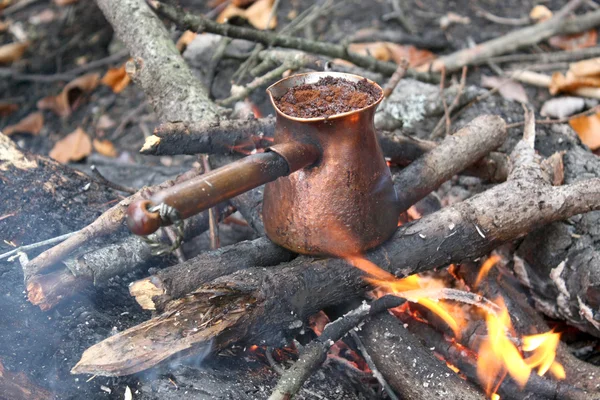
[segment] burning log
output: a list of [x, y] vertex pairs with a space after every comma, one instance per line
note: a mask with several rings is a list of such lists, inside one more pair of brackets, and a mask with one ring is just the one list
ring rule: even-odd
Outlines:
[[429, 399], [437, 397], [444, 397], [468, 400], [483, 399], [485, 398], [481, 393], [468, 383], [460, 378], [442, 362], [408, 330], [404, 328], [399, 320], [386, 312], [373, 318], [361, 328], [358, 334], [379, 370], [384, 376], [386, 380], [402, 398], [411, 399]]
[[[272, 140], [275, 120], [272, 116], [258, 119], [242, 120], [229, 120], [216, 123], [196, 122], [197, 123], [169, 122], [165, 123], [156, 128], [154, 135], [148, 138], [141, 150], [142, 154], [163, 155], [211, 153], [224, 154], [229, 154], [235, 151], [248, 153], [266, 147]], [[392, 163], [402, 166], [406, 166], [437, 146], [435, 142], [417, 139], [397, 132], [379, 131], [379, 142], [384, 154]], [[500, 182], [506, 179], [508, 172], [508, 158], [505, 154], [492, 152], [464, 171], [465, 174], [474, 176], [493, 182]]]
[[[291, 262], [269, 270], [252, 268], [218, 278], [182, 299], [173, 301], [162, 315], [110, 338], [86, 350], [73, 372], [118, 375], [136, 372], [169, 358], [180, 351], [211, 345], [214, 352], [233, 342], [251, 340], [257, 343], [279, 345], [302, 327], [304, 318], [326, 307], [342, 303], [360, 295], [368, 288], [361, 272], [340, 259], [315, 260], [305, 257], [299, 257]], [[523, 139], [511, 154], [515, 165], [508, 181], [472, 198], [424, 217], [400, 228], [388, 242], [366, 254], [366, 259], [399, 276], [406, 276], [448, 264], [476, 258], [488, 253], [500, 244], [523, 236], [536, 227], [580, 213], [600, 209], [600, 179], [594, 179], [559, 187], [550, 186], [548, 177], [539, 166], [533, 150], [534, 128], [531, 116]]]
[[18, 400], [49, 400], [55, 397], [52, 394], [44, 389], [39, 387], [33, 383], [22, 373], [14, 374], [9, 372], [8, 373], [0, 361], [0, 395], [3, 399]]

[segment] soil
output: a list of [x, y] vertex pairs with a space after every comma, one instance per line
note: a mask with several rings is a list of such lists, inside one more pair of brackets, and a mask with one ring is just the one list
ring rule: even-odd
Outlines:
[[382, 95], [381, 90], [365, 79], [357, 82], [353, 82], [342, 78], [326, 77], [313, 84], [306, 84], [291, 88], [281, 97], [275, 100], [278, 108], [285, 114], [293, 117], [308, 118], [316, 118], [327, 117], [364, 108], [376, 102]]

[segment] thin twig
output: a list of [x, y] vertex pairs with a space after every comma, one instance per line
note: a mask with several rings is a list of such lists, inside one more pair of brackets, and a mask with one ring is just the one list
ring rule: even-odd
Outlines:
[[600, 47], [587, 48], [574, 50], [553, 52], [549, 53], [525, 54], [512, 54], [490, 58], [489, 61], [493, 62], [497, 64], [516, 62], [533, 62], [542, 63], [565, 62], [569, 62], [581, 60], [600, 56]]
[[131, 111], [127, 114], [125, 116], [117, 127], [113, 132], [110, 139], [114, 141], [120, 138], [123, 134], [127, 125], [131, 123], [138, 116], [145, 110], [148, 105], [148, 101], [144, 99], [144, 101]]
[[350, 334], [361, 354], [365, 360], [367, 364], [371, 370], [373, 375], [388, 395], [391, 400], [400, 400], [391, 387], [377, 368], [375, 363], [357, 334], [354, 330], [350, 330]]
[[490, 21], [498, 24], [518, 26], [528, 25], [532, 22], [529, 17], [514, 18], [510, 18], [497, 16], [479, 7], [475, 6], [474, 7], [476, 14]]
[[[210, 246], [211, 250], [219, 249], [220, 245], [219, 230], [217, 216], [219, 213], [217, 207], [213, 207], [208, 210], [209, 216], [209, 230]], [[211, 168], [208, 155], [202, 155], [202, 161], [204, 169], [205, 174], [211, 171]]]
[[265, 350], [265, 355], [269, 363], [272, 368], [277, 374], [282, 375], [285, 373], [285, 369], [273, 358], [273, 354], [272, 354], [274, 350], [273, 347], [268, 346]]
[[22, 0], [2, 10], [2, 14], [3, 16], [7, 16], [16, 12], [35, 3], [39, 1], [40, 0]]
[[0, 259], [7, 258], [16, 253], [23, 252], [41, 247], [54, 244], [59, 243], [79, 232], [79, 231], [72, 232], [42, 241], [34, 243], [27, 245], [20, 246], [15, 248], [14, 249], [0, 255]]
[[99, 170], [97, 169], [96, 165], [90, 165], [90, 169], [95, 176], [104, 185], [116, 190], [130, 194], [133, 194], [137, 192], [137, 189], [118, 184], [109, 180], [101, 174]]
[[465, 66], [462, 71], [461, 78], [457, 91], [457, 93], [452, 102], [450, 106], [447, 106], [442, 90], [441, 95], [442, 102], [444, 106], [444, 115], [438, 122], [434, 128], [431, 134], [431, 138], [436, 138], [441, 136], [442, 132], [442, 126], [445, 126], [445, 134], [447, 137], [450, 133], [451, 121], [452, 123], [451, 115], [458, 106], [466, 84], [467, 67]]
[[404, 57], [399, 64], [397, 69], [385, 85], [383, 89], [383, 94], [385, 98], [389, 97], [405, 74], [408, 68], [409, 64], [408, 60]]
[[[558, 124], [567, 123], [571, 121], [571, 120], [586, 116], [589, 116], [594, 114], [600, 112], [600, 105], [597, 105], [592, 108], [587, 110], [570, 116], [557, 119], [551, 119], [535, 120], [535, 124], [546, 125]], [[526, 121], [516, 122], [511, 124], [507, 124], [506, 127], [508, 129], [513, 128], [520, 127], [524, 125]]]

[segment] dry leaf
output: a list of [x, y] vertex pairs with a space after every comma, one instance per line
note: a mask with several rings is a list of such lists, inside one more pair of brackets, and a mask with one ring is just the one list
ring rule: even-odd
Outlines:
[[415, 67], [431, 61], [435, 58], [434, 54], [426, 50], [422, 50], [410, 45], [400, 45], [389, 42], [369, 42], [367, 43], [354, 43], [349, 45], [349, 50], [358, 54], [369, 55], [381, 61], [392, 61], [399, 63], [404, 59], [408, 60], [410, 67]]
[[521, 84], [512, 80], [491, 76], [487, 76], [483, 75], [481, 78], [481, 84], [483, 87], [490, 88], [498, 87], [499, 92], [502, 97], [508, 100], [513, 100], [524, 103], [528, 103], [528, 98], [525, 90]]
[[109, 69], [104, 76], [101, 81], [103, 84], [110, 87], [114, 93], [119, 93], [127, 87], [131, 80], [130, 76], [126, 72], [125, 63], [121, 67], [115, 68], [109, 68]]
[[569, 72], [576, 76], [582, 76], [580, 77], [591, 76], [595, 76], [600, 75], [600, 58], [595, 58], [581, 61], [570, 64], [569, 68]]
[[9, 136], [15, 133], [26, 133], [36, 135], [40, 133], [43, 127], [44, 123], [44, 118], [42, 112], [35, 112], [30, 114], [15, 124], [5, 127], [3, 131], [4, 134]]
[[54, 0], [54, 3], [59, 6], [64, 6], [72, 4], [77, 2], [80, 0]]
[[183, 53], [189, 44], [196, 38], [197, 34], [197, 33], [194, 32], [189, 30], [186, 30], [180, 37], [177, 41], [176, 44], [176, 48], [180, 51], [178, 52]]
[[0, 32], [5, 32], [10, 27], [11, 23], [10, 21], [0, 21]]
[[551, 46], [564, 50], [574, 50], [596, 46], [597, 42], [597, 32], [594, 28], [590, 30], [582, 33], [571, 35], [559, 36], [555, 36], [549, 39], [548, 42]]
[[0, 0], [0, 10], [1, 10], [7, 7], [12, 4], [12, 0]]
[[8, 116], [20, 108], [17, 104], [8, 102], [0, 102], [0, 116]]
[[233, 17], [240, 17], [247, 20], [252, 25], [256, 28], [261, 30], [268, 29], [274, 29], [277, 25], [277, 18], [274, 14], [267, 28], [267, 23], [273, 6], [274, 0], [258, 0], [245, 9], [238, 7], [232, 3], [225, 8], [217, 18], [217, 22], [222, 23]]
[[536, 5], [531, 11], [529, 15], [529, 17], [533, 20], [537, 22], [543, 22], [550, 19], [553, 15], [552, 11], [547, 8], [546, 6], [542, 5]]
[[563, 92], [573, 92], [579, 88], [590, 87], [600, 87], [600, 77], [579, 77], [569, 72], [565, 75], [559, 72], [555, 72], [552, 76], [549, 88], [549, 92], [553, 95]]
[[59, 162], [64, 164], [70, 161], [78, 161], [88, 156], [92, 150], [92, 144], [90, 139], [86, 132], [82, 128], [78, 127], [77, 129], [56, 143], [50, 152], [49, 156]]
[[37, 107], [42, 110], [47, 109], [51, 110], [60, 116], [64, 117], [69, 116], [72, 112], [82, 102], [86, 95], [95, 89], [98, 85], [100, 81], [100, 75], [96, 73], [91, 73], [79, 77], [70, 82], [65, 86], [60, 94], [56, 96], [49, 96], [42, 99], [37, 102]]
[[600, 149], [600, 113], [595, 114], [590, 116], [583, 116], [571, 119], [569, 123], [571, 126], [577, 133], [583, 143], [588, 146], [592, 150]]
[[27, 41], [23, 42], [12, 43], [0, 46], [0, 64], [8, 64], [12, 63], [21, 59], [24, 53], [31, 43]]
[[540, 112], [542, 116], [561, 119], [575, 114], [582, 111], [586, 105], [584, 99], [577, 97], [561, 97], [555, 98], [549, 100], [544, 103]]
[[117, 156], [117, 152], [113, 144], [110, 140], [102, 140], [94, 139], [92, 143], [94, 148], [98, 153], [107, 157], [109, 157], [113, 158]]

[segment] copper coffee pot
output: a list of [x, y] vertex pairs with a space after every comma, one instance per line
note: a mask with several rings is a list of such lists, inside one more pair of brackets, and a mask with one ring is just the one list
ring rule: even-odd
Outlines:
[[266, 183], [263, 204], [263, 219], [267, 235], [272, 241], [297, 253], [316, 255], [337, 255], [362, 252], [380, 244], [391, 236], [397, 227], [399, 207], [390, 172], [378, 143], [374, 126], [374, 115], [377, 105], [383, 100], [383, 90], [373, 81], [366, 81], [378, 89], [379, 97], [373, 104], [361, 109], [324, 118], [297, 118], [286, 115], [278, 108], [274, 100], [284, 95], [288, 89], [299, 85], [315, 83], [327, 76], [356, 82], [366, 79], [352, 74], [328, 72], [314, 72], [287, 77], [266, 89], [277, 113], [275, 130], [274, 145], [266, 149], [264, 153], [258, 153], [157, 193], [148, 200], [133, 202], [128, 209], [128, 225], [132, 232], [139, 235], [147, 235], [177, 219], [185, 219], [228, 199]]

